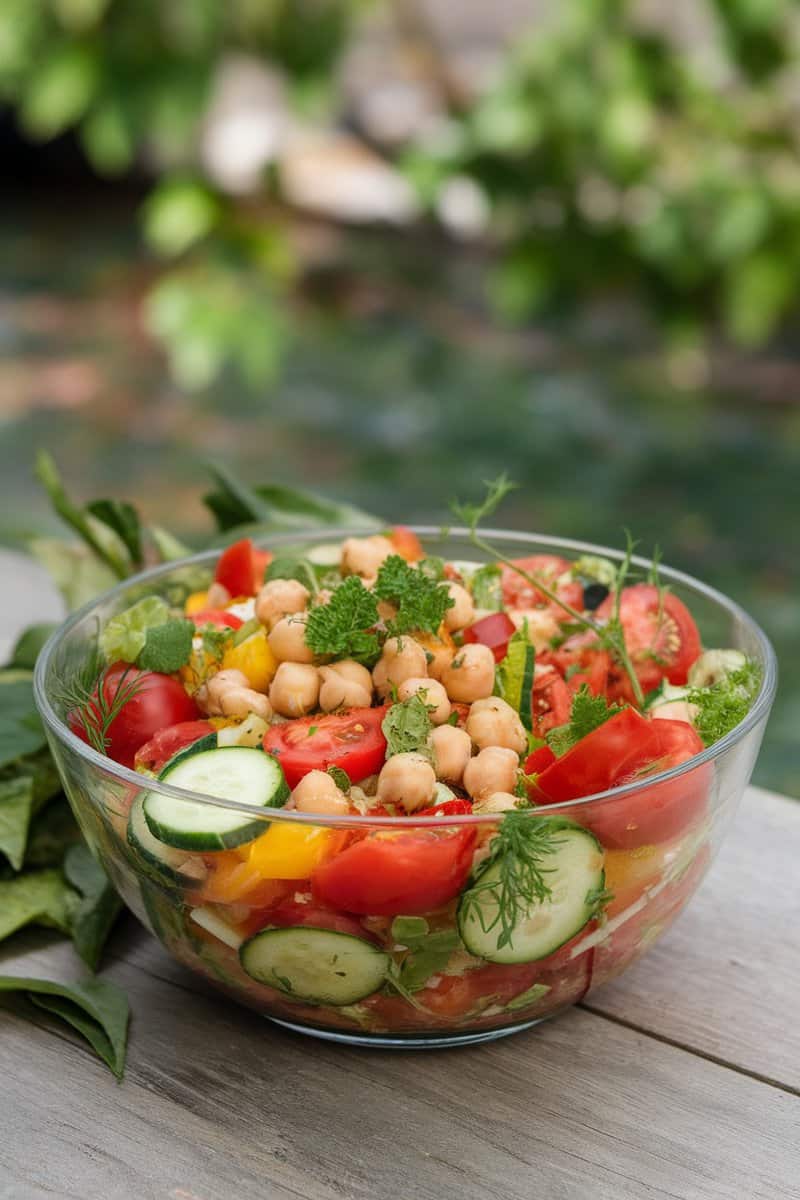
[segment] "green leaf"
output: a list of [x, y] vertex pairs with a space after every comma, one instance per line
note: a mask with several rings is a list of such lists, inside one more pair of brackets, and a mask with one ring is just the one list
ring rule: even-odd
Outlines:
[[269, 484], [251, 488], [243, 484], [221, 464], [211, 464], [210, 468], [218, 487], [202, 499], [214, 516], [221, 532], [243, 525], [255, 524], [268, 531], [293, 530], [307, 530], [315, 527], [336, 526], [369, 529], [381, 528], [384, 524], [381, 520], [350, 505], [337, 503], [304, 490]]
[[137, 660], [137, 665], [144, 669], [167, 674], [177, 671], [189, 661], [195, 629], [194, 623], [190, 620], [176, 620], [167, 621], [163, 624], [150, 627], [147, 631], [145, 644]]
[[523, 625], [523, 629], [514, 633], [509, 641], [506, 655], [496, 669], [496, 693], [517, 710], [526, 729], [530, 731], [532, 724], [531, 698], [534, 678], [535, 650], [528, 637], [527, 627]]
[[474, 572], [469, 581], [469, 585], [476, 608], [494, 611], [501, 611], [503, 607], [501, 580], [501, 568], [495, 564], [487, 564]]
[[391, 936], [396, 943], [409, 949], [400, 966], [398, 977], [401, 987], [409, 992], [417, 991], [425, 986], [430, 977], [445, 967], [454, 951], [460, 948], [462, 944], [456, 930], [448, 929], [431, 932], [427, 921], [420, 917], [399, 916], [392, 921]]
[[72, 918], [78, 899], [76, 892], [68, 885], [61, 871], [54, 868], [24, 872], [12, 880], [0, 881], [0, 942], [25, 925], [33, 923], [55, 928], [66, 934], [70, 934]]
[[528, 989], [508, 1002], [504, 1007], [506, 1011], [515, 1011], [529, 1006], [541, 999], [551, 990], [550, 986], [540, 983], [536, 983]]
[[143, 560], [141, 536], [141, 526], [137, 510], [129, 503], [113, 499], [100, 499], [88, 503], [87, 509], [94, 517], [109, 528], [122, 542], [129, 554], [133, 565], [140, 568]]
[[341, 768], [337, 766], [332, 766], [327, 768], [327, 773], [333, 780], [339, 790], [345, 794], [349, 794], [351, 787], [351, 782], [347, 773]]
[[319, 589], [317, 569], [313, 563], [301, 555], [282, 554], [277, 556], [268, 564], [265, 574], [265, 583], [277, 579], [297, 580], [307, 587], [312, 594], [316, 594]]
[[157, 551], [161, 562], [169, 562], [189, 556], [192, 552], [191, 548], [187, 546], [168, 531], [161, 526], [155, 525], [149, 528], [149, 533]]
[[169, 179], [161, 182], [146, 200], [144, 208], [144, 231], [146, 240], [158, 254], [169, 257], [181, 254], [193, 244], [209, 234], [217, 223], [221, 212], [219, 202], [209, 188], [199, 181], [188, 179]]
[[125, 1065], [129, 1008], [127, 997], [121, 989], [109, 981], [94, 979], [66, 984], [41, 979], [13, 976], [0, 976], [0, 991], [22, 993], [41, 1007], [66, 1021], [85, 1037], [118, 1079], [122, 1078]]
[[20, 636], [14, 646], [8, 665], [10, 667], [32, 671], [39, 653], [51, 634], [58, 626], [54, 623], [40, 623], [27, 627]]
[[417, 693], [405, 701], [392, 704], [387, 711], [382, 723], [382, 730], [387, 742], [386, 759], [396, 754], [412, 752], [420, 753], [431, 760], [432, 751], [428, 740], [433, 727], [428, 709], [424, 701], [424, 697]]
[[350, 576], [336, 589], [328, 602], [312, 608], [307, 615], [305, 642], [316, 656], [336, 658], [350, 658], [369, 664], [376, 660], [380, 649], [378, 636], [374, 629], [379, 620], [376, 597], [373, 592], [367, 590], [358, 576]]
[[82, 898], [74, 911], [72, 919], [72, 939], [78, 954], [92, 971], [96, 970], [103, 948], [114, 923], [122, 908], [122, 903], [102, 868], [85, 845], [80, 844], [71, 847], [66, 853], [64, 861], [64, 873], [69, 883], [81, 894]]
[[163, 626], [169, 619], [169, 608], [164, 600], [156, 596], [147, 596], [110, 619], [100, 633], [99, 642], [100, 648], [108, 663], [119, 661], [135, 663], [145, 646], [149, 630], [153, 627]]
[[64, 41], [50, 50], [31, 73], [21, 104], [21, 119], [25, 128], [38, 139], [50, 139], [65, 131], [80, 119], [88, 107], [97, 88], [99, 76], [99, 63], [94, 48], [76, 41]]
[[[129, 572], [130, 562], [120, 553], [125, 546], [115, 546], [108, 538], [100, 535], [96, 521], [72, 502], [65, 490], [54, 460], [46, 451], [39, 451], [36, 461], [35, 470], [36, 477], [45, 489], [55, 510], [62, 519], [75, 530], [93, 553], [112, 570], [119, 580], [125, 578]], [[119, 540], [115, 534], [113, 540], [119, 545]]]
[[31, 678], [26, 676], [20, 677], [15, 673], [0, 673], [0, 767], [39, 750], [45, 743], [45, 737], [34, 704]]
[[33, 783], [30, 777], [21, 776], [15, 779], [0, 781], [0, 853], [5, 854], [14, 869], [19, 872], [23, 862], [34, 801]]
[[693, 722], [705, 745], [710, 746], [728, 733], [742, 721], [749, 711], [759, 689], [762, 676], [760, 666], [750, 659], [742, 667], [729, 672], [709, 687], [688, 689], [687, 700], [698, 707], [699, 711]]
[[76, 543], [69, 543], [57, 538], [35, 538], [29, 544], [30, 551], [46, 570], [61, 593], [68, 609], [73, 610], [111, 588], [119, 580], [119, 576], [84, 546]]
[[546, 735], [547, 744], [558, 758], [568, 751], [584, 737], [598, 728], [609, 719], [621, 711], [621, 706], [614, 704], [609, 705], [604, 695], [592, 696], [587, 685], [583, 684], [572, 700], [569, 723], [550, 730]]
[[447, 611], [454, 603], [445, 584], [433, 579], [423, 571], [411, 566], [400, 555], [391, 555], [380, 565], [374, 590], [379, 599], [393, 603], [397, 608], [396, 615], [386, 623], [389, 633], [394, 636], [419, 630], [437, 633]]
[[66, 848], [81, 841], [81, 835], [66, 798], [62, 797], [51, 803], [34, 817], [30, 825], [25, 855], [25, 868], [58, 866], [62, 863]]

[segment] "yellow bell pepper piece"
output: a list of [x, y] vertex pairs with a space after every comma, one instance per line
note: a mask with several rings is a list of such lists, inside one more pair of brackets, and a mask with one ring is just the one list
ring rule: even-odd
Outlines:
[[283, 879], [307, 879], [313, 870], [329, 852], [332, 840], [338, 835], [330, 828], [274, 822], [265, 833], [255, 840], [249, 847], [248, 865], [260, 873], [264, 878]]
[[237, 669], [243, 672], [248, 680], [250, 687], [259, 692], [266, 693], [277, 670], [278, 662], [267, 640], [266, 630], [261, 628], [237, 645], [231, 645], [225, 651], [222, 662], [223, 669]]
[[190, 617], [201, 612], [208, 607], [208, 595], [207, 591], [201, 591], [190, 594], [185, 601], [185, 614]]

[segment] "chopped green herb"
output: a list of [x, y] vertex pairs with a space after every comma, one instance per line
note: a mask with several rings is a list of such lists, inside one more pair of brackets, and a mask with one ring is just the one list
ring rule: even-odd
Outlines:
[[219, 627], [209, 623], [197, 631], [202, 640], [203, 651], [215, 662], [221, 662], [225, 652], [232, 639], [233, 631], [230, 627]]
[[557, 727], [548, 732], [546, 736], [547, 743], [558, 758], [569, 750], [586, 735], [592, 732], [621, 710], [621, 706], [616, 704], [609, 705], [604, 695], [592, 696], [587, 684], [583, 684], [572, 700], [569, 723]]
[[388, 632], [394, 636], [419, 630], [434, 633], [438, 632], [446, 612], [453, 604], [446, 584], [438, 582], [423, 571], [410, 565], [400, 555], [392, 555], [384, 561], [379, 570], [374, 590], [379, 599], [393, 603], [397, 608], [396, 616], [386, 623]]
[[431, 932], [427, 921], [423, 917], [401, 917], [394, 918], [391, 928], [391, 936], [397, 944], [408, 948], [399, 969], [398, 979], [402, 987], [410, 993], [423, 989], [431, 976], [446, 967], [453, 952], [461, 947], [462, 943], [455, 928]]
[[147, 631], [145, 645], [138, 657], [137, 664], [141, 669], [167, 674], [177, 671], [188, 662], [191, 655], [195, 626], [191, 620], [173, 619], [159, 625], [150, 627]]
[[351, 780], [345, 771], [341, 768], [337, 766], [332, 766], [327, 768], [327, 773], [333, 780], [339, 790], [345, 794], [349, 794], [351, 787]]
[[429, 711], [421, 694], [416, 694], [405, 701], [396, 703], [390, 706], [382, 723], [382, 730], [387, 742], [386, 759], [400, 753], [417, 752], [430, 759], [433, 755], [428, 740], [433, 727]]
[[532, 691], [534, 679], [535, 651], [529, 639], [526, 622], [522, 629], [513, 634], [509, 642], [506, 655], [496, 669], [495, 692], [509, 704], [518, 711], [525, 728], [530, 732], [532, 725]]
[[689, 702], [698, 706], [699, 712], [693, 722], [705, 745], [710, 746], [722, 738], [744, 719], [752, 705], [761, 683], [761, 669], [754, 661], [748, 660], [743, 666], [729, 673], [707, 688], [690, 688], [687, 697]]
[[155, 596], [148, 596], [108, 620], [100, 634], [99, 641], [100, 648], [108, 663], [120, 661], [131, 663], [136, 662], [145, 645], [148, 632], [151, 627], [163, 625], [169, 618], [169, 608], [164, 600]]
[[306, 620], [305, 642], [316, 656], [338, 659], [348, 657], [369, 665], [377, 659], [380, 651], [379, 637], [375, 629], [379, 619], [375, 594], [366, 589], [358, 576], [349, 576], [334, 592], [330, 600], [311, 609]]
[[486, 564], [475, 571], [469, 580], [469, 584], [475, 606], [480, 609], [485, 609], [495, 611], [502, 611], [503, 605], [501, 579], [502, 574], [499, 566], [495, 564]]

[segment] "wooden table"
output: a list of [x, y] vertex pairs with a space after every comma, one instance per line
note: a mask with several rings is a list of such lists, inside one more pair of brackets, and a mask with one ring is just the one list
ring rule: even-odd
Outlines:
[[[672, 932], [626, 975], [553, 1022], [492, 1044], [444, 1051], [376, 1051], [342, 1047], [288, 1033], [219, 997], [175, 963], [131, 917], [115, 936], [107, 974], [129, 990], [134, 1014], [127, 1071], [122, 1083], [62, 1028], [0, 1013], [0, 1196], [5, 1200], [265, 1200], [340, 1200], [351, 1197], [367, 1200], [656, 1200], [775, 1200], [800, 1197], [800, 956], [797, 949], [800, 920], [800, 803], [751, 788], [708, 880]], [[68, 977], [77, 973], [71, 947], [29, 934], [6, 943], [2, 971]]]

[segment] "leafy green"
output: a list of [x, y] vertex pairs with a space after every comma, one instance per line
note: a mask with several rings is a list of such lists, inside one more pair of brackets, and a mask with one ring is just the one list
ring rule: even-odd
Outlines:
[[551, 986], [540, 983], [535, 983], [525, 991], [521, 993], [505, 1004], [505, 1010], [513, 1012], [527, 1007], [538, 1001], [550, 992]]
[[41, 979], [13, 976], [0, 976], [0, 992], [20, 992], [40, 1007], [64, 1020], [84, 1036], [102, 1060], [107, 1064], [118, 1079], [122, 1078], [125, 1064], [129, 1010], [127, 998], [121, 989], [109, 981], [94, 979], [66, 984]]
[[308, 613], [305, 636], [306, 643], [316, 656], [338, 658], [348, 657], [367, 664], [374, 662], [380, 651], [378, 635], [375, 629], [379, 619], [376, 599], [374, 593], [366, 589], [358, 576], [350, 576], [336, 589], [328, 602], [312, 608]]
[[130, 607], [110, 618], [101, 631], [99, 638], [100, 649], [109, 663], [120, 661], [131, 663], [135, 663], [144, 647], [149, 629], [165, 624], [169, 617], [169, 608], [164, 600], [156, 596], [146, 596]]
[[29, 828], [27, 844], [25, 852], [25, 867], [44, 867], [57, 866], [62, 862], [65, 851], [69, 846], [80, 842], [81, 838], [80, 832], [66, 798], [62, 796], [47, 805], [46, 809], [34, 817]]
[[573, 698], [570, 711], [570, 721], [551, 730], [546, 735], [547, 744], [558, 758], [569, 750], [584, 737], [598, 728], [610, 718], [622, 710], [622, 706], [613, 703], [609, 705], [604, 695], [592, 696], [587, 684], [583, 684]]
[[501, 611], [503, 607], [502, 588], [501, 583], [502, 573], [500, 567], [496, 564], [486, 564], [476, 570], [469, 580], [469, 584], [474, 603], [477, 608], [495, 611]]
[[187, 663], [191, 655], [195, 626], [191, 620], [173, 619], [162, 624], [154, 625], [147, 629], [145, 644], [137, 659], [137, 665], [146, 670], [168, 674], [176, 671]]
[[263, 485], [252, 488], [243, 484], [226, 468], [218, 464], [211, 464], [210, 469], [218, 488], [204, 496], [204, 502], [216, 519], [220, 531], [226, 531], [241, 525], [254, 524], [269, 530], [309, 529], [318, 526], [335, 526], [371, 529], [381, 526], [380, 520], [350, 505], [333, 502], [308, 491], [276, 485]]
[[14, 645], [8, 667], [32, 671], [39, 654], [44, 644], [57, 626], [53, 623], [41, 623], [30, 626], [24, 630]]
[[387, 624], [388, 633], [395, 636], [418, 630], [434, 633], [438, 632], [446, 612], [454, 603], [445, 584], [438, 581], [425, 572], [411, 566], [400, 555], [391, 555], [381, 564], [373, 592], [380, 598], [397, 606], [397, 613]]
[[111, 530], [122, 542], [129, 554], [131, 568], [138, 569], [143, 565], [142, 534], [140, 521], [137, 511], [130, 503], [113, 499], [98, 499], [87, 504], [87, 512]]
[[710, 746], [722, 738], [744, 719], [750, 709], [761, 684], [761, 668], [754, 661], [748, 660], [743, 666], [729, 673], [708, 688], [690, 688], [686, 699], [700, 709], [693, 722], [705, 745]]
[[23, 756], [38, 751], [45, 743], [45, 737], [33, 700], [32, 676], [22, 672], [0, 672], [0, 768]]
[[20, 776], [16, 778], [0, 781], [0, 852], [6, 856], [14, 869], [20, 871], [24, 858], [29, 826], [33, 812], [34, 798], [33, 782], [30, 776]]
[[268, 564], [265, 574], [265, 581], [267, 582], [277, 579], [285, 579], [296, 580], [304, 584], [312, 594], [316, 594], [319, 589], [317, 568], [309, 559], [301, 555], [279, 554]]
[[225, 651], [231, 640], [232, 629], [225, 627], [220, 627], [209, 623], [197, 631], [202, 638], [203, 650], [216, 662], [221, 662]]
[[394, 918], [391, 929], [391, 935], [396, 944], [406, 946], [408, 951], [401, 964], [397, 978], [403, 989], [412, 993], [424, 988], [430, 978], [446, 966], [453, 952], [461, 947], [462, 943], [456, 930], [451, 928], [431, 932], [427, 921], [421, 917], [401, 917]]
[[77, 543], [68, 543], [58, 538], [35, 538], [28, 544], [31, 552], [49, 574], [62, 595], [68, 609], [73, 610], [111, 588], [120, 577], [85, 546]]
[[67, 524], [71, 526], [101, 562], [105, 563], [119, 580], [125, 578], [130, 570], [130, 563], [126, 549], [115, 530], [109, 534], [106, 524], [74, 504], [66, 493], [54, 460], [46, 451], [38, 451], [35, 469], [37, 477], [46, 490], [55, 510]]
[[422, 696], [418, 693], [405, 701], [392, 704], [387, 711], [382, 723], [382, 730], [387, 742], [386, 759], [400, 753], [417, 752], [431, 759], [432, 753], [428, 740], [433, 727], [430, 714]]
[[41, 870], [25, 872], [10, 880], [0, 882], [0, 942], [23, 926], [33, 923], [55, 928], [66, 934], [71, 933], [73, 915], [78, 899], [76, 892], [70, 887], [61, 871], [53, 868], [46, 868]]
[[70, 847], [66, 852], [63, 868], [66, 879], [82, 896], [72, 915], [72, 938], [78, 954], [92, 971], [96, 970], [105, 943], [113, 925], [122, 908], [122, 903], [102, 868], [85, 845], [80, 844]]
[[532, 724], [531, 696], [534, 678], [535, 650], [529, 639], [526, 625], [510, 637], [506, 654], [496, 669], [495, 692], [518, 711], [525, 728], [530, 731]]
[[347, 773], [341, 768], [337, 766], [331, 766], [327, 768], [327, 773], [333, 780], [340, 791], [347, 794], [351, 791], [351, 781]]

